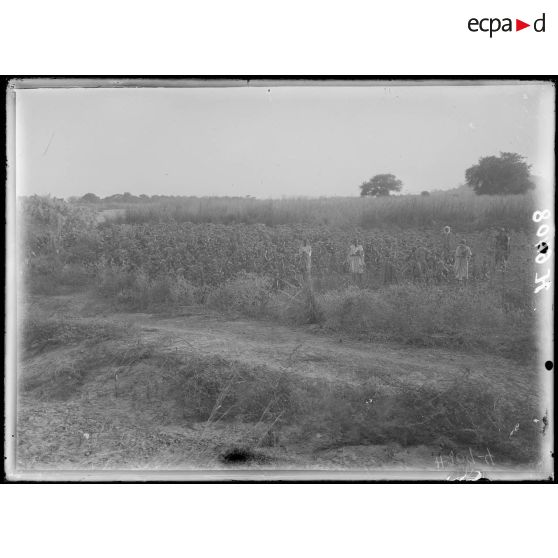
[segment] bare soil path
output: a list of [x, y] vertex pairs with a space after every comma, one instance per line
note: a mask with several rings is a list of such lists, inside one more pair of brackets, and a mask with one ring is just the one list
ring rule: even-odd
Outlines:
[[458, 375], [469, 374], [470, 378], [481, 377], [499, 388], [522, 390], [526, 393], [533, 392], [536, 371], [531, 367], [497, 355], [432, 347], [416, 347], [394, 343], [361, 341], [324, 331], [316, 326], [293, 327], [267, 321], [225, 317], [201, 307], [182, 308], [179, 315], [167, 316], [155, 313], [117, 312], [108, 307], [101, 308], [83, 295], [67, 295], [41, 299], [41, 309], [50, 316], [65, 316], [69, 314], [138, 329], [145, 341], [160, 341], [167, 349], [186, 350], [283, 370], [287, 368], [294, 373], [337, 381], [352, 382], [367, 376], [376, 376], [400, 382], [422, 383], [450, 380]]
[[164, 317], [146, 314], [117, 314], [109, 319], [124, 322], [139, 328], [146, 340], [152, 341], [165, 338], [172, 348], [193, 350], [201, 353], [217, 355], [229, 359], [281, 369], [287, 368], [295, 373], [311, 377], [327, 378], [332, 381], [354, 382], [365, 376], [376, 376], [389, 380], [418, 383], [452, 380], [456, 375], [469, 374], [471, 378], [481, 376], [497, 385], [528, 391], [534, 372], [527, 367], [496, 355], [468, 353], [436, 348], [420, 348], [391, 343], [366, 342], [342, 337], [311, 327], [291, 327], [263, 321], [252, 321], [244, 319], [228, 319], [203, 312], [196, 312], [174, 317]]

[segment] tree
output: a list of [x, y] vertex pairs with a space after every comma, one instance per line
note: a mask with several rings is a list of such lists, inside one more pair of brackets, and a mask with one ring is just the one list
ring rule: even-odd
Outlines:
[[378, 174], [360, 186], [361, 192], [361, 196], [389, 196], [391, 191], [400, 191], [403, 185], [402, 181], [398, 179], [392, 174]]
[[427, 191], [422, 191], [421, 194], [421, 196], [428, 196], [431, 194]]
[[479, 163], [466, 170], [465, 175], [467, 185], [473, 189], [476, 194], [496, 195], [497, 194], [519, 194], [524, 193], [533, 188], [534, 184], [530, 172], [531, 165], [526, 164], [524, 157], [516, 153], [501, 152], [499, 157], [495, 156], [484, 157], [479, 159]]
[[77, 207], [62, 200], [45, 196], [38, 196], [24, 197], [21, 202], [21, 209], [22, 229], [26, 231], [25, 247], [27, 252], [37, 255], [52, 255], [64, 248], [75, 244], [80, 237], [93, 233], [96, 229], [96, 216], [94, 210], [83, 207]]
[[87, 203], [97, 203], [101, 201], [101, 200], [96, 194], [92, 193], [88, 193], [83, 196], [82, 195], [81, 201]]

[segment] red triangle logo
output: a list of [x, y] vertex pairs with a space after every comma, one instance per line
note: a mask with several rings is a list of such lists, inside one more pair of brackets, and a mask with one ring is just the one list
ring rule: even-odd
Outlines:
[[522, 21], [523, 20], [516, 19], [516, 31], [519, 31], [526, 28], [530, 26], [531, 25]]

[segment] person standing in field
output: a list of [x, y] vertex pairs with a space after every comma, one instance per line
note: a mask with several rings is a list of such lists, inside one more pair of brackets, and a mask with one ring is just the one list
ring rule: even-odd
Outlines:
[[303, 258], [301, 264], [304, 280], [309, 280], [311, 276], [312, 260], [312, 248], [307, 238], [305, 238], [302, 246], [299, 251], [299, 255]]
[[468, 273], [469, 261], [472, 256], [472, 253], [470, 249], [467, 245], [465, 239], [460, 239], [460, 240], [455, 252], [455, 260], [454, 267], [456, 279], [461, 282], [468, 279]]
[[504, 270], [506, 269], [510, 251], [510, 238], [505, 228], [500, 228], [495, 238], [495, 263], [496, 267], [499, 267]]
[[384, 250], [383, 255], [384, 262], [383, 271], [383, 284], [386, 285], [394, 284], [398, 284], [398, 278], [396, 269], [393, 261], [392, 256], [389, 250]]
[[427, 249], [422, 246], [418, 246], [415, 251], [415, 256], [419, 264], [421, 276], [423, 277], [427, 274], [428, 265], [427, 261], [430, 257], [430, 253]]
[[428, 267], [427, 260], [430, 254], [428, 250], [422, 246], [412, 247], [409, 255], [406, 260], [410, 262], [410, 267], [412, 279], [421, 282], [425, 280], [427, 276]]
[[453, 251], [452, 248], [452, 235], [450, 226], [445, 226], [443, 230], [442, 243], [442, 257], [446, 263], [450, 263]]
[[351, 245], [350, 245], [348, 257], [349, 269], [352, 277], [353, 283], [362, 285], [364, 271], [365, 267], [364, 258], [364, 248], [358, 239], [354, 239]]

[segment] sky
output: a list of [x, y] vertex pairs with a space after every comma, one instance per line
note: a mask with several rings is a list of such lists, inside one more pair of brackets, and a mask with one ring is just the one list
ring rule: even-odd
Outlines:
[[16, 187], [19, 195], [44, 194], [67, 198], [91, 192], [103, 197], [117, 193], [207, 196], [254, 196], [260, 198], [339, 196], [359, 196], [359, 185], [378, 173], [392, 173], [403, 181], [403, 194], [454, 188], [463, 183], [465, 170], [482, 157], [508, 151], [524, 154], [536, 174], [551, 180], [553, 173], [554, 90], [549, 84], [508, 84], [504, 85], [322, 86], [163, 88], [117, 88], [19, 89], [16, 93]]

